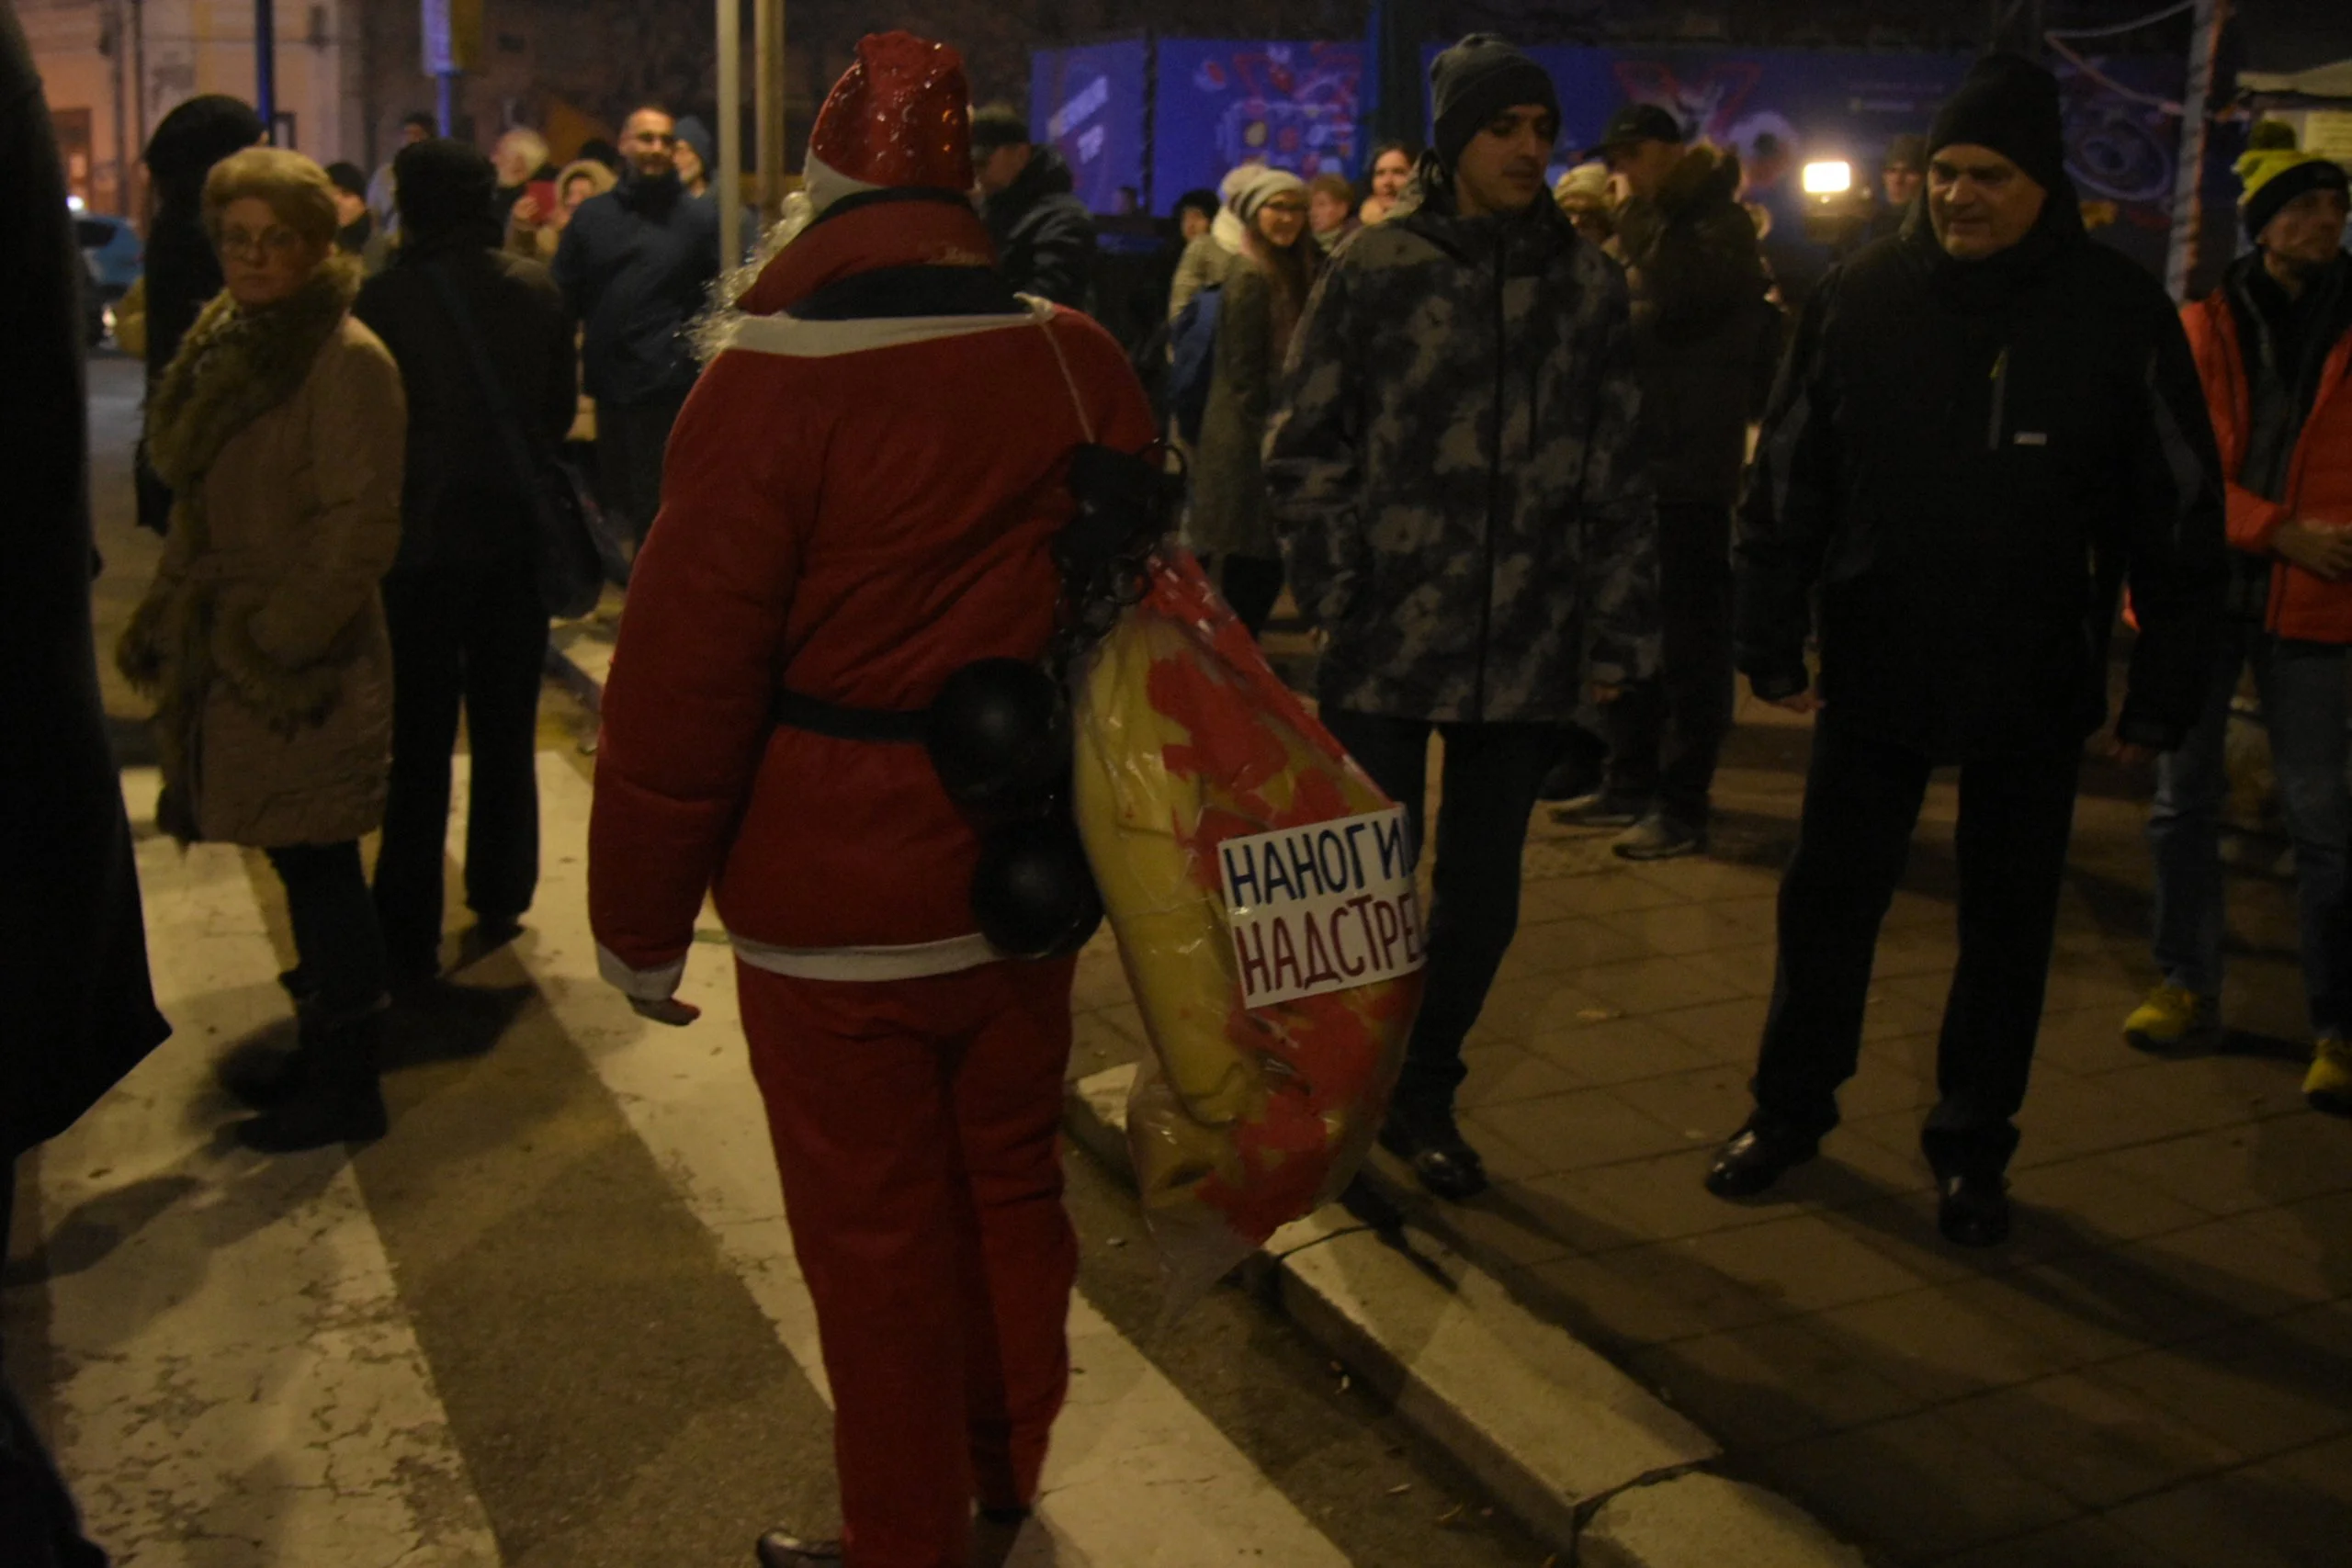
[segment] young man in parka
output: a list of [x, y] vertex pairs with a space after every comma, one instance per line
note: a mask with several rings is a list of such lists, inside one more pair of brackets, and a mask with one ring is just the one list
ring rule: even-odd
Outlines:
[[1326, 637], [1318, 681], [1323, 721], [1422, 831], [1427, 743], [1433, 728], [1445, 741], [1425, 997], [1383, 1138], [1439, 1196], [1465, 1199], [1486, 1185], [1480, 1159], [1456, 1126], [1453, 1101], [1465, 1073], [1461, 1049], [1516, 929], [1523, 838], [1563, 726], [1657, 666], [1657, 576], [1655, 506], [1634, 434], [1637, 410], [1627, 288], [1621, 271], [1562, 216], [1544, 183], [1559, 116], [1554, 84], [1533, 61], [1498, 38], [1474, 34], [1435, 62], [1436, 144], [1391, 219], [1359, 234], [1327, 270], [1308, 305], [1269, 428], [1266, 469], [1273, 517], [1300, 608]]

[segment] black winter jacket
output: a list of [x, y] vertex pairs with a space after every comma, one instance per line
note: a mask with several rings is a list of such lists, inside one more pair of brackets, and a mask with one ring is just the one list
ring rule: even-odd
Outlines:
[[2226, 574], [2219, 463], [2199, 379], [2174, 307], [2159, 285], [2119, 254], [2087, 241], [2071, 189], [2052, 193], [2041, 224], [2019, 244], [1984, 263], [1958, 264], [1946, 257], [1920, 210], [1898, 237], [1872, 243], [1829, 274], [1809, 304], [1775, 391], [1740, 518], [1736, 634], [1739, 666], [1768, 700], [1805, 689], [1804, 644], [1818, 589], [1822, 698], [1838, 719], [1946, 762], [2075, 744], [2104, 722], [2108, 648], [2120, 584], [2128, 581], [2139, 626], [2119, 736], [2161, 749], [2177, 745], [2200, 708]]
[[1097, 243], [1093, 216], [1075, 195], [1071, 170], [1057, 152], [1038, 146], [1022, 174], [1008, 187], [985, 200], [982, 216], [997, 249], [1000, 276], [1017, 292], [1035, 295], [1082, 311], [1090, 308]]
[[1623, 214], [1620, 234], [1631, 288], [1635, 364], [1642, 389], [1642, 428], [1659, 502], [1687, 502], [1727, 511], [1738, 498], [1749, 421], [1759, 412], [1781, 347], [1781, 314], [1766, 299], [1770, 284], [1752, 220], [1735, 198], [1742, 176], [1737, 158], [1702, 143], [1688, 147], [1654, 197], [1634, 200]]
[[[8, 374], [0, 378], [0, 469], [7, 475], [5, 570], [0, 570], [0, 987], [9, 1012], [0, 1030], [0, 1166], [68, 1126], [170, 1032], [153, 1004], [132, 841], [100, 704], [91, 617], [92, 539], [87, 483], [87, 432], [78, 301], [82, 265], [74, 246], [62, 164], [33, 62], [12, 10], [0, 6], [0, 205], [11, 217], [0, 229], [0, 344], [7, 344]], [[0, 1540], [40, 1560], [49, 1544], [28, 1529], [10, 1455], [0, 1451]]]
[[707, 288], [718, 273], [718, 218], [712, 197], [687, 196], [673, 175], [650, 181], [631, 171], [616, 188], [582, 203], [564, 230], [551, 270], [567, 303], [584, 328], [582, 352], [586, 390], [600, 400], [626, 408], [684, 397], [696, 379], [696, 364], [683, 330], [707, 305]]
[[435, 269], [454, 280], [529, 442], [541, 452], [559, 444], [575, 416], [577, 393], [573, 333], [561, 297], [545, 266], [496, 249], [497, 233], [488, 231], [447, 243], [403, 249], [397, 265], [366, 282], [354, 307], [356, 317], [381, 338], [399, 366], [407, 394], [408, 418], [402, 502], [402, 536], [395, 573], [480, 568], [528, 556], [534, 529], [532, 504], [492, 414], [469, 354], [433, 280]]

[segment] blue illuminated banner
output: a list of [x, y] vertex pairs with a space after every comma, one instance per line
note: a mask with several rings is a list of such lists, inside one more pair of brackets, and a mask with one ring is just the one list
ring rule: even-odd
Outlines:
[[1034, 55], [1031, 105], [1032, 133], [1041, 143], [1054, 146], [1073, 169], [1077, 194], [1094, 213], [1119, 213], [1127, 198], [1139, 201], [1145, 175], [1147, 82], [1149, 45], [1139, 39], [1106, 44], [1036, 51]]

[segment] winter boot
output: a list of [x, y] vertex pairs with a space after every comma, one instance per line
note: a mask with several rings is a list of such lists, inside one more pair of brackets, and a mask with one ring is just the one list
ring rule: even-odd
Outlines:
[[295, 1002], [298, 1026], [297, 1043], [289, 1048], [255, 1043], [235, 1050], [216, 1066], [216, 1079], [223, 1089], [250, 1109], [266, 1111], [285, 1101], [294, 1093], [328, 1026], [318, 1005], [318, 991], [299, 968], [280, 974], [279, 982]]
[[373, 1141], [387, 1131], [388, 1121], [378, 1078], [378, 1060], [382, 1024], [381, 1003], [366, 1012], [322, 1028], [316, 1045], [303, 1053], [302, 1066], [283, 1098], [264, 1114], [237, 1125], [235, 1134], [245, 1146], [266, 1153], [288, 1153], [343, 1143]]
[[269, 1111], [293, 1096], [311, 1060], [311, 1049], [307, 1042], [286, 1049], [256, 1043], [224, 1057], [215, 1071], [220, 1086], [244, 1106], [255, 1111]]

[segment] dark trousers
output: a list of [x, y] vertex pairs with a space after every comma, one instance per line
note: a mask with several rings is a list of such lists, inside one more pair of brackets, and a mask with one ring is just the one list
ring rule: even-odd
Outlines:
[[1280, 596], [1284, 582], [1284, 564], [1279, 557], [1269, 558], [1227, 554], [1218, 558], [1219, 585], [1224, 597], [1254, 638], [1261, 634]]
[[1631, 686], [1605, 709], [1611, 750], [1605, 791], [1612, 800], [1654, 807], [1673, 822], [1699, 830], [1708, 822], [1711, 788], [1724, 739], [1731, 728], [1735, 701], [1730, 514], [1726, 508], [1667, 502], [1659, 506], [1661, 663], [1657, 676]]
[[[1959, 953], [1938, 1046], [1939, 1102], [1928, 1120], [1922, 1145], [1938, 1173], [2000, 1171], [2018, 1140], [2010, 1120], [2023, 1101], [2042, 1007], [2079, 771], [2079, 746], [1962, 764], [1955, 848], [1959, 884]], [[1849, 732], [1826, 714], [1817, 728], [1797, 846], [1779, 892], [1779, 968], [1752, 1089], [1760, 1111], [1809, 1136], [1825, 1133], [1837, 1123], [1836, 1091], [1856, 1070], [1876, 940], [1905, 861], [1932, 763], [1919, 753]]]
[[661, 496], [663, 456], [671, 431], [684, 402], [684, 393], [641, 404], [619, 405], [599, 400], [596, 412], [599, 502], [608, 523], [621, 536], [641, 545], [658, 513]]
[[451, 761], [462, 705], [472, 762], [464, 874], [468, 906], [492, 922], [518, 918], [533, 902], [538, 873], [538, 806], [535, 769], [537, 705], [549, 626], [527, 560], [481, 571], [429, 573], [387, 580], [384, 595], [394, 658], [394, 734], [390, 791], [373, 895], [394, 972], [403, 978], [430, 974], [435, 966], [443, 919], [445, 849], [451, 796]]
[[1442, 795], [1436, 838], [1424, 998], [1396, 1094], [1396, 1103], [1429, 1110], [1448, 1110], [1466, 1072], [1461, 1051], [1516, 931], [1525, 836], [1543, 781], [1560, 745], [1555, 725], [1445, 723], [1369, 715], [1326, 707], [1320, 716], [1331, 732], [1388, 795], [1406, 807], [1417, 852], [1424, 840], [1427, 747], [1432, 728], [1443, 738]]
[[365, 1015], [375, 1008], [387, 991], [388, 971], [384, 942], [355, 840], [333, 844], [288, 846], [267, 850], [268, 858], [284, 885], [303, 987], [314, 995], [317, 1016], [330, 1023]]

